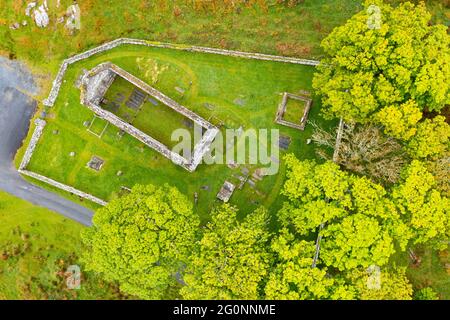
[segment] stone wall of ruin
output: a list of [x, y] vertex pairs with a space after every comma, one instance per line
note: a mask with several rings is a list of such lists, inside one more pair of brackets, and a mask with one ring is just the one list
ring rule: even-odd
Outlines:
[[62, 83], [64, 75], [69, 65], [92, 56], [112, 49], [121, 45], [136, 45], [152, 47], [165, 48], [187, 51], [216, 54], [245, 58], [263, 60], [306, 65], [317, 66], [320, 62], [315, 60], [302, 59], [272, 55], [219, 49], [195, 46], [189, 46], [169, 44], [136, 39], [120, 38], [74, 56], [63, 61], [57, 76], [53, 82], [53, 85], [48, 98], [43, 101], [43, 104], [50, 107], [54, 105]]
[[181, 114], [195, 122], [204, 128], [209, 129], [214, 129], [215, 127], [204, 119], [190, 110], [186, 108], [164, 94], [150, 86], [148, 84], [124, 70], [116, 65], [111, 64], [111, 70], [131, 83], [137, 87], [148, 93], [155, 98], [167, 106], [173, 109], [177, 112]]
[[[81, 103], [86, 106], [98, 116], [131, 135], [153, 149], [192, 173], [200, 163], [204, 155], [209, 149], [210, 145], [219, 131], [215, 126], [196, 114], [147, 84], [143, 81], [110, 62], [106, 62], [95, 67], [84, 75], [81, 81], [84, 87], [81, 96]], [[195, 147], [191, 158], [187, 159], [178, 154], [173, 152], [165, 145], [126, 122], [114, 114], [100, 107], [99, 103], [105, 92], [104, 87], [108, 87], [111, 83], [111, 72], [125, 79], [134, 85], [155, 98], [165, 105], [173, 109], [177, 112], [190, 119], [207, 130], [202, 139]]]
[[84, 104], [99, 117], [109, 122], [120, 129], [126, 132], [132, 136], [145, 144], [151, 148], [161, 153], [166, 157], [170, 159], [175, 163], [191, 171], [188, 160], [178, 154], [172, 152], [164, 145], [157, 140], [149, 136], [143, 132], [126, 122], [121, 119], [112, 113], [103, 109], [99, 106], [87, 102], [82, 104]]

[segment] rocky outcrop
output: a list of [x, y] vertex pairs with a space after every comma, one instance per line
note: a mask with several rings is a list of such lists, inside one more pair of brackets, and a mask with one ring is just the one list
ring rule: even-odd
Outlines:
[[34, 12], [34, 19], [36, 23], [37, 26], [43, 28], [47, 27], [49, 23], [49, 18], [48, 14], [44, 5], [40, 5]]

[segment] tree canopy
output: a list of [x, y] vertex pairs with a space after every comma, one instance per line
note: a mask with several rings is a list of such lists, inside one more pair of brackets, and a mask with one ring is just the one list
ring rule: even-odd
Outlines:
[[283, 193], [289, 199], [278, 213], [278, 217], [283, 227], [293, 229], [297, 235], [307, 235], [316, 230], [322, 223], [326, 225], [322, 232], [323, 238], [320, 256], [325, 265], [344, 271], [362, 267], [366, 268], [373, 264], [384, 266], [394, 252], [395, 243], [404, 251], [409, 243], [432, 243], [438, 247], [449, 235], [449, 200], [433, 188], [435, 182], [432, 174], [428, 172], [424, 164], [415, 160], [403, 170], [400, 181], [392, 188], [387, 189], [365, 177], [358, 177], [340, 170], [336, 164], [329, 162], [322, 164], [307, 160], [301, 162], [292, 155], [286, 155], [288, 171]]
[[[423, 3], [416, 6], [410, 3], [404, 3], [394, 8], [380, 0], [366, 2], [366, 9], [352, 17], [342, 26], [336, 28], [321, 42], [327, 57], [322, 60], [314, 79], [314, 89], [323, 97], [324, 113], [330, 117], [341, 117], [348, 121], [366, 122], [373, 121], [383, 124], [388, 132], [395, 136], [403, 135], [410, 136], [415, 132], [412, 128], [417, 121], [421, 110], [438, 111], [450, 102], [450, 49], [446, 26], [429, 24], [431, 17]], [[369, 23], [374, 17], [368, 5], [376, 5], [379, 9], [380, 15], [378, 25], [373, 26]]]
[[268, 273], [270, 258], [268, 247], [269, 234], [268, 227], [268, 215], [266, 210], [262, 208], [257, 210], [246, 216], [242, 222], [237, 220], [237, 209], [227, 204], [213, 209], [212, 221], [208, 223], [203, 233], [202, 239], [196, 244], [195, 249], [191, 254], [184, 279], [186, 285], [182, 288], [181, 293], [185, 299], [258, 299], [260, 295], [260, 284], [262, 280]]
[[265, 295], [267, 299], [281, 300], [318, 299], [329, 298], [334, 287], [334, 279], [327, 277], [326, 268], [320, 269], [311, 267], [315, 249], [314, 242], [296, 240], [294, 236], [285, 229], [272, 241], [271, 248], [275, 254], [275, 267], [270, 273], [265, 289]]
[[364, 300], [412, 300], [413, 289], [406, 275], [406, 267], [395, 267], [380, 268], [378, 271], [377, 267], [373, 269], [369, 268], [365, 270], [355, 270], [352, 272], [346, 274], [346, 281], [350, 282], [350, 287], [355, 291], [358, 298]]
[[176, 275], [182, 268], [193, 246], [199, 225], [198, 217], [193, 213], [191, 202], [175, 188], [167, 186], [160, 187], [150, 186], [135, 186], [130, 194], [112, 201], [105, 207], [98, 210], [93, 219], [93, 226], [85, 230], [82, 235], [83, 240], [87, 247], [84, 258], [87, 269], [103, 274], [106, 280], [119, 282], [121, 290], [127, 293], [148, 299], [159, 299], [168, 296], [168, 292], [179, 285]]
[[411, 164], [406, 167], [402, 173], [402, 181], [393, 189], [393, 197], [402, 215], [403, 220], [407, 223], [413, 233], [413, 238], [415, 243], [437, 242], [437, 247], [446, 246], [446, 240], [450, 234], [450, 219], [449, 215], [450, 209], [450, 202], [449, 198], [443, 196], [434, 188], [435, 180], [433, 176], [427, 169], [424, 163], [414, 160]]
[[442, 116], [437, 116], [432, 119], [426, 119], [418, 124], [417, 133], [409, 142], [407, 150], [413, 158], [423, 159], [430, 157], [439, 157], [449, 150], [450, 144], [450, 125], [445, 122], [445, 118]]

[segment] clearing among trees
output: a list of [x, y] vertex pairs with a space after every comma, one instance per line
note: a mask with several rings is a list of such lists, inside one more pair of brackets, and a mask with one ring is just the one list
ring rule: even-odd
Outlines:
[[[306, 144], [312, 132], [309, 127], [300, 133], [294, 128], [280, 126], [273, 121], [274, 106], [278, 105], [280, 92], [298, 92], [311, 89], [315, 62], [289, 58], [267, 56], [210, 49], [211, 53], [201, 52], [202, 48], [168, 45], [164, 46], [140, 40], [120, 39], [66, 60], [55, 82], [58, 90], [53, 90], [45, 102], [49, 116], [37, 122], [41, 131], [32, 156], [22, 169], [33, 182], [48, 188], [48, 182], [57, 182], [55, 190], [77, 201], [86, 194], [94, 196], [90, 200], [102, 205], [121, 195], [125, 186], [130, 187], [139, 184], [163, 185], [169, 183], [196, 200], [196, 207], [201, 217], [206, 219], [225, 180], [237, 187], [229, 203], [240, 206], [242, 214], [250, 212], [263, 203], [268, 207], [279, 206], [283, 175], [279, 174], [258, 179], [249, 179], [264, 165], [201, 165], [193, 172], [184, 169], [195, 167], [196, 162], [181, 161], [186, 167], [174, 165], [171, 159], [157, 149], [146, 147], [152, 142], [158, 142], [168, 148], [172, 148], [170, 133], [177, 128], [192, 130], [192, 125], [197, 122], [202, 123], [204, 143], [198, 145], [206, 147], [216, 131], [258, 129], [279, 129], [281, 136], [292, 137], [288, 149], [280, 152], [294, 152], [298, 157], [315, 158], [314, 147]], [[116, 75], [99, 86], [100, 94], [86, 86], [86, 81], [93, 80], [102, 67], [107, 75], [113, 68]], [[336, 121], [325, 121], [318, 116], [320, 104], [311, 110], [311, 116], [325, 128], [336, 127]], [[85, 166], [94, 155], [105, 161], [99, 172]], [[274, 160], [280, 162], [280, 170], [284, 170], [282, 154]], [[97, 208], [96, 204], [84, 200], [84, 206]], [[245, 142], [241, 137], [235, 142], [238, 146]], [[66, 192], [59, 190], [61, 185], [68, 186]], [[25, 150], [20, 150], [17, 159], [21, 159]], [[81, 86], [83, 101], [79, 102]], [[282, 80], [276, 75], [280, 73], [284, 75]], [[198, 147], [198, 155], [204, 152]]]

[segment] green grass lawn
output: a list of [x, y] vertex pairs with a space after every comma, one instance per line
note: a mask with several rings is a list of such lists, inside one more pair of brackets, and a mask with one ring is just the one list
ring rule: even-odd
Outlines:
[[60, 274], [66, 271], [69, 265], [80, 264], [78, 257], [82, 251], [80, 233], [83, 227], [79, 224], [50, 211], [4, 193], [0, 191], [0, 300], [5, 299], [117, 299], [122, 297], [114, 286], [109, 285], [93, 274], [82, 272], [81, 290], [71, 290], [67, 289], [65, 277]]
[[[70, 66], [68, 70], [59, 96], [54, 107], [49, 109], [48, 124], [30, 162], [29, 169], [108, 201], [114, 198], [122, 187], [131, 187], [136, 184], [160, 184], [168, 183], [177, 187], [192, 200], [196, 191], [199, 196], [197, 210], [202, 218], [207, 218], [211, 208], [216, 202], [215, 197], [225, 179], [235, 179], [242, 174], [243, 166], [233, 170], [224, 165], [200, 165], [194, 173], [190, 173], [128, 135], [120, 137], [116, 127], [109, 125], [101, 139], [90, 133], [82, 124], [93, 119], [93, 113], [79, 102], [80, 92], [73, 84], [83, 69], [89, 69], [105, 61], [111, 61], [134, 75], [149, 82], [146, 78], [146, 71], [137, 62], [146, 59], [153, 59], [168, 67], [160, 76], [154, 87], [204, 118], [223, 123], [222, 131], [229, 129], [279, 129], [281, 134], [291, 137], [292, 142], [287, 152], [292, 152], [302, 159], [315, 158], [313, 145], [306, 145], [306, 140], [310, 137], [312, 128], [307, 126], [304, 132], [275, 124], [273, 120], [283, 92], [297, 92], [301, 90], [310, 90], [314, 68], [308, 66], [187, 52], [169, 49], [124, 46]], [[284, 178], [282, 153], [280, 157], [280, 173], [256, 183], [255, 187], [246, 186], [236, 192], [231, 201], [246, 214], [261, 204], [275, 211], [283, 200], [279, 193]], [[326, 122], [319, 116], [320, 102], [316, 97], [309, 117], [325, 127], [336, 126], [335, 122]], [[94, 154], [106, 161], [100, 173], [86, 168], [86, 164]], [[138, 118], [142, 126], [159, 118], [144, 111]], [[159, 120], [162, 129], [187, 128], [181, 123], [171, 122], [167, 123]], [[261, 165], [246, 165], [250, 175]], [[175, 87], [181, 87], [187, 89], [182, 96]], [[117, 176], [118, 171], [122, 171], [123, 175]], [[69, 155], [75, 151], [75, 158]]]
[[[130, 123], [137, 128], [170, 148], [174, 147], [176, 142], [171, 140], [171, 136], [174, 131], [181, 128], [189, 131], [192, 136], [195, 129], [193, 121], [160, 102], [150, 95], [149, 97], [153, 101], [147, 101], [138, 109], [129, 108], [126, 104], [133, 91], [135, 86], [118, 75], [104, 97], [108, 100], [108, 104], [102, 104], [102, 107], [118, 116], [123, 120]], [[119, 96], [126, 99], [121, 102], [117, 100]], [[114, 107], [112, 103], [116, 103], [119, 107]], [[176, 79], [175, 74], [172, 79]]]
[[101, 136], [109, 125], [109, 122], [96, 116], [92, 118], [92, 119], [90, 122], [89, 128], [88, 128], [90, 132], [94, 134], [94, 135]]
[[302, 118], [304, 114], [306, 103], [303, 101], [295, 99], [289, 98], [287, 101], [286, 110], [283, 117], [283, 120], [294, 123], [299, 124], [300, 124]]

